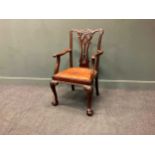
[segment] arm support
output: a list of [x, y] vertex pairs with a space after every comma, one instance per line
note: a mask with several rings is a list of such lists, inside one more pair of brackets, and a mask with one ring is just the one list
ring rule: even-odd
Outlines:
[[99, 61], [100, 55], [101, 55], [105, 52], [102, 50], [96, 50], [98, 51], [94, 54], [93, 54], [91, 58], [92, 62], [93, 69], [97, 71], [98, 73], [99, 67]]
[[55, 65], [54, 74], [58, 73], [60, 64], [60, 62], [61, 58], [60, 60], [61, 56], [65, 55], [67, 53], [71, 53], [71, 49], [67, 48], [62, 51], [58, 53], [53, 55], [54, 59], [55, 57], [56, 59], [57, 60]]
[[69, 52], [71, 52], [71, 49], [67, 48], [62, 51], [53, 55], [53, 57], [63, 56], [64, 55]]

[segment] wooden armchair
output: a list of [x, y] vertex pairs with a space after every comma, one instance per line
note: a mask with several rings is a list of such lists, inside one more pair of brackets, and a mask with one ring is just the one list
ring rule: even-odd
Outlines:
[[[99, 65], [99, 59], [101, 54], [103, 54], [103, 51], [101, 47], [102, 35], [103, 37], [104, 31], [101, 29], [93, 29], [95, 30], [89, 29], [84, 30], [78, 29], [74, 29], [70, 31], [70, 48], [67, 48], [57, 54], [53, 55], [53, 56], [57, 61], [55, 67], [54, 74], [50, 83], [50, 86], [53, 92], [55, 100], [55, 101], [51, 103], [55, 106], [58, 105], [58, 99], [57, 95], [56, 88], [55, 88], [58, 83], [63, 83], [70, 84], [73, 91], [74, 89], [75, 91], [75, 85], [78, 85], [83, 87], [87, 94], [88, 99], [87, 104], [87, 110], [86, 112], [88, 116], [92, 116], [93, 115], [92, 104], [93, 84], [94, 78], [95, 80], [96, 94], [98, 97], [99, 93], [98, 83]], [[72, 53], [73, 45], [73, 33], [77, 33], [81, 52], [80, 55], [80, 61], [79, 67], [73, 67]], [[91, 41], [95, 33], [98, 34], [97, 47], [97, 48], [96, 52], [92, 55], [91, 60], [91, 68], [89, 62], [89, 57], [88, 52]], [[64, 54], [69, 54], [69, 61], [70, 65], [68, 69], [61, 71], [59, 71], [61, 56], [66, 55]]]

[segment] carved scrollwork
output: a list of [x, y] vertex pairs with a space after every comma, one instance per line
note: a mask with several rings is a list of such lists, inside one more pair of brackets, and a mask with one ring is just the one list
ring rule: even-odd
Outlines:
[[80, 62], [80, 66], [83, 67], [89, 67], [89, 57], [88, 52], [91, 42], [92, 39], [94, 34], [97, 32], [101, 31], [103, 29], [93, 29], [95, 30], [89, 29], [73, 29], [72, 31], [77, 33], [80, 47], [81, 51]]

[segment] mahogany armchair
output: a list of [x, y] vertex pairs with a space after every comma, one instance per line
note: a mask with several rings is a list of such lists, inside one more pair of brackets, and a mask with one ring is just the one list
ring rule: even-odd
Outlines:
[[[55, 67], [54, 74], [50, 83], [50, 86], [54, 95], [54, 99], [56, 100], [51, 103], [55, 106], [58, 105], [58, 98], [56, 90], [56, 85], [60, 83], [63, 83], [70, 84], [73, 91], [75, 90], [75, 85], [78, 85], [83, 87], [87, 94], [88, 101], [87, 102], [87, 108], [86, 112], [88, 116], [92, 116], [93, 114], [92, 105], [93, 85], [94, 78], [95, 80], [96, 94], [98, 97], [99, 93], [98, 83], [99, 65], [99, 61], [100, 57], [103, 53], [103, 51], [101, 47], [102, 37], [104, 33], [103, 29], [78, 29], [74, 29], [70, 31], [70, 48], [67, 48], [60, 52], [52, 56], [56, 59], [56, 63]], [[73, 33], [77, 33], [78, 38], [81, 52], [80, 54], [79, 67], [73, 67], [73, 61], [72, 57], [73, 47]], [[91, 41], [94, 35], [94, 34], [98, 34], [97, 47], [97, 48], [96, 52], [92, 55], [91, 60], [91, 65], [90, 67], [88, 51]], [[66, 70], [59, 71], [61, 57], [66, 54], [69, 54], [69, 64], [70, 64], [69, 68], [65, 69]]]

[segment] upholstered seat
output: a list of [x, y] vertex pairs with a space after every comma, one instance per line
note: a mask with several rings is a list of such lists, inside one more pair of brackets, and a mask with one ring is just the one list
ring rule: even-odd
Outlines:
[[56, 80], [62, 81], [75, 83], [86, 84], [91, 84], [96, 73], [96, 71], [93, 71], [93, 69], [86, 68], [82, 67], [71, 67], [73, 68], [69, 68], [65, 70], [59, 72], [53, 76], [53, 79]]

